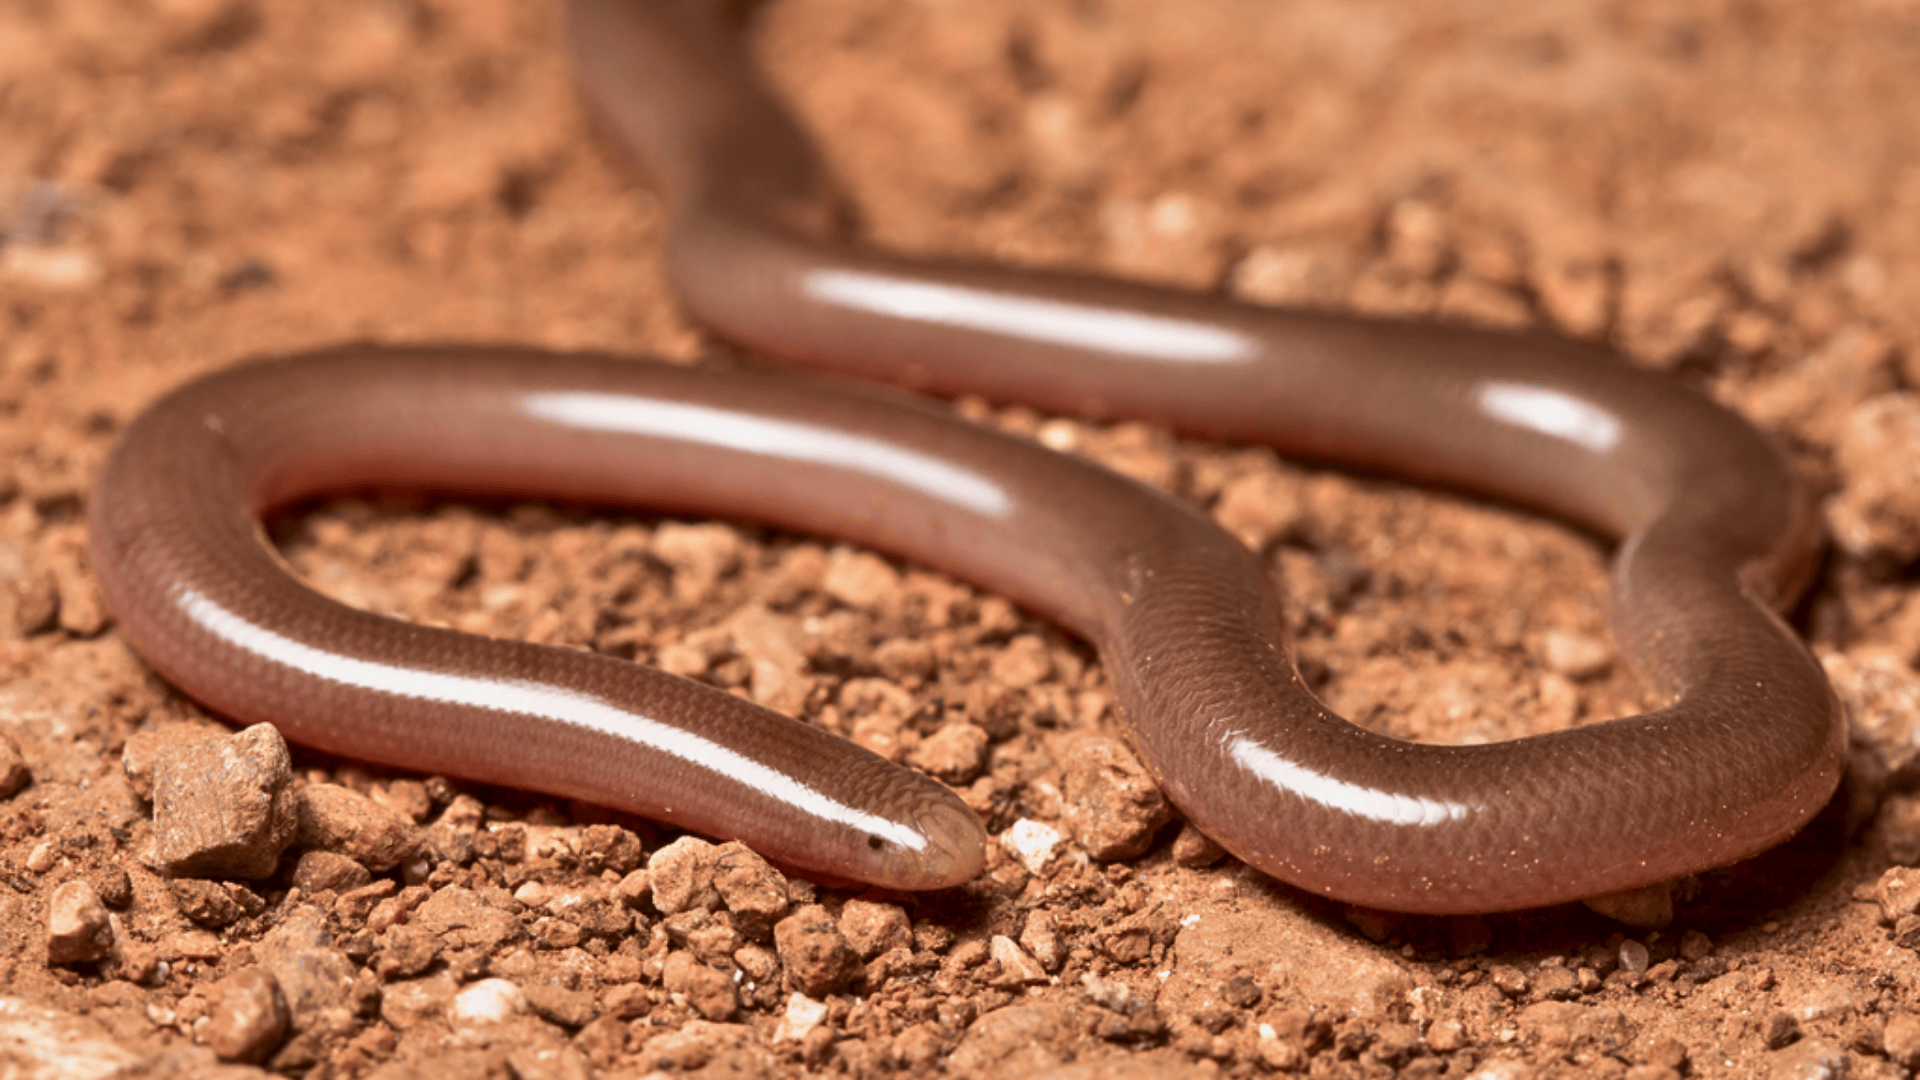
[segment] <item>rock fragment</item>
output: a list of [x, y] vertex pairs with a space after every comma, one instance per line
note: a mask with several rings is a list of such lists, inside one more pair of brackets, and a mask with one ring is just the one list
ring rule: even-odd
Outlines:
[[296, 1031], [328, 1033], [350, 1031], [356, 1024], [355, 968], [345, 954], [333, 945], [324, 911], [307, 903], [288, 913], [255, 947], [262, 964], [271, 972], [280, 988]]
[[734, 917], [734, 925], [745, 937], [763, 942], [771, 934], [772, 928], [789, 910], [786, 876], [738, 841], [721, 845], [715, 853], [713, 884], [719, 896]]
[[373, 959], [372, 969], [384, 983], [418, 976], [427, 970], [441, 955], [441, 940], [427, 928], [416, 924], [395, 925], [386, 932], [384, 943]]
[[891, 949], [912, 949], [911, 923], [906, 911], [897, 905], [853, 898], [843, 907], [839, 925], [841, 935], [862, 961], [869, 960]]
[[1212, 865], [1226, 856], [1227, 852], [1222, 846], [1188, 823], [1184, 823], [1174, 841], [1171, 848], [1172, 857], [1177, 864], [1191, 868], [1200, 868]]
[[374, 873], [389, 870], [418, 853], [424, 841], [422, 831], [409, 815], [380, 803], [347, 788], [331, 784], [307, 784], [302, 793], [299, 805], [297, 840], [307, 850], [332, 852], [352, 858]]
[[90, 880], [101, 899], [109, 908], [123, 909], [132, 903], [134, 896], [131, 878], [123, 868], [118, 866], [108, 866], [95, 875]]
[[614, 986], [608, 990], [602, 1003], [602, 1015], [620, 1020], [630, 1020], [646, 1016], [651, 1012], [652, 1004], [648, 991], [642, 985], [629, 983]]
[[302, 853], [296, 864], [293, 876], [294, 883], [308, 896], [325, 891], [345, 893], [369, 884], [371, 880], [371, 873], [364, 865], [345, 855], [329, 851], [311, 850]]
[[714, 845], [693, 837], [684, 837], [654, 852], [648, 862], [647, 872], [655, 908], [667, 916], [694, 909], [711, 911], [720, 906], [721, 897], [715, 886], [717, 850]]
[[694, 959], [689, 953], [677, 951], [668, 955], [663, 968], [662, 984], [669, 992], [682, 995], [695, 1010], [710, 1021], [721, 1022], [731, 1018], [738, 1011], [738, 997], [732, 980], [720, 972]]
[[285, 742], [271, 725], [259, 724], [230, 735], [162, 745], [153, 750], [153, 796], [156, 857], [161, 868], [170, 875], [189, 877], [232, 877], [256, 879], [271, 875], [298, 827], [297, 797], [291, 786], [290, 756]]
[[1603, 640], [1586, 634], [1555, 627], [1542, 634], [1540, 645], [1541, 659], [1548, 669], [1572, 679], [1582, 680], [1596, 677], [1603, 674], [1611, 667], [1614, 657], [1613, 649]]
[[825, 907], [810, 904], [800, 908], [777, 924], [773, 935], [789, 988], [817, 999], [841, 987], [859, 968], [856, 956]]
[[450, 1025], [457, 1030], [470, 1030], [504, 1023], [527, 1010], [527, 1002], [521, 990], [514, 983], [498, 977], [479, 980], [454, 994], [447, 1008], [447, 1017]]
[[31, 778], [30, 771], [12, 737], [0, 732], [0, 799], [9, 798], [27, 785]]
[[449, 1014], [453, 1002], [457, 997], [458, 985], [445, 972], [425, 977], [397, 982], [386, 987], [380, 998], [380, 1015], [391, 1027], [403, 1032]]
[[640, 839], [629, 830], [615, 825], [598, 824], [587, 826], [580, 839], [578, 853], [582, 872], [596, 874], [608, 870], [624, 875], [639, 867], [643, 858], [643, 849]]
[[689, 602], [698, 601], [708, 595], [721, 577], [733, 571], [739, 563], [742, 540], [735, 530], [717, 523], [692, 524], [668, 521], [658, 526], [652, 538], [651, 553], [674, 570], [673, 587], [677, 598]]
[[525, 927], [512, 914], [491, 905], [478, 893], [460, 886], [447, 886], [435, 890], [411, 915], [416, 924], [437, 935], [448, 950], [476, 950], [490, 955], [504, 945], [526, 937]]
[[979, 774], [984, 764], [989, 737], [986, 731], [974, 724], [962, 721], [947, 724], [926, 739], [909, 754], [907, 763], [947, 783], [962, 784], [970, 781]]
[[1049, 824], [1023, 818], [1014, 822], [1000, 837], [1001, 846], [1032, 874], [1041, 874], [1058, 853], [1063, 836]]
[[837, 547], [832, 551], [822, 585], [828, 595], [851, 608], [879, 613], [897, 594], [900, 587], [899, 574], [880, 557], [868, 552]]
[[815, 1000], [795, 991], [789, 998], [787, 1008], [775, 1032], [773, 1042], [801, 1042], [827, 1019], [829, 1008], [826, 1002]]
[[120, 1044], [98, 1020], [44, 1007], [18, 997], [0, 996], [0, 1075], [21, 1080], [101, 1080], [141, 1074], [151, 1064], [133, 1050]]
[[1893, 867], [1882, 873], [1875, 887], [1875, 898], [1880, 906], [1882, 920], [1890, 925], [1896, 923], [1903, 917], [1920, 913], [1920, 869], [1905, 867]]
[[1849, 1056], [1843, 1047], [1823, 1039], [1803, 1039], [1769, 1054], [1767, 1059], [1768, 1075], [1786, 1080], [1817, 1080], [1821, 1078], [1841, 1078], [1849, 1075]]
[[197, 924], [214, 929], [225, 927], [263, 908], [263, 904], [256, 895], [235, 884], [188, 878], [169, 881], [169, 890], [182, 913]]
[[1066, 951], [1056, 930], [1053, 916], [1045, 910], [1035, 910], [1028, 915], [1019, 938], [1019, 944], [1048, 972], [1058, 971], [1066, 957]]
[[84, 880], [64, 882], [54, 890], [48, 905], [48, 961], [53, 964], [70, 964], [97, 961], [106, 957], [112, 949], [113, 937], [109, 914], [92, 886]]
[[1004, 989], [1017, 989], [1028, 985], [1043, 984], [1048, 981], [1047, 972], [1039, 962], [1020, 948], [1013, 940], [1001, 935], [994, 935], [990, 942], [990, 957], [999, 966], [999, 972], [991, 981], [994, 986]]
[[257, 966], [240, 970], [215, 984], [208, 1024], [204, 1030], [205, 1042], [222, 1060], [251, 1063], [263, 1062], [282, 1042], [290, 1026], [290, 1011], [278, 982], [268, 970]]
[[1834, 454], [1841, 476], [1841, 489], [1828, 505], [1828, 520], [1836, 541], [1856, 557], [1882, 557], [1902, 564], [1920, 557], [1920, 392], [1903, 391], [1879, 394], [1856, 407], [1842, 424]]
[[593, 995], [585, 990], [575, 989], [546, 981], [531, 981], [521, 987], [521, 993], [527, 1004], [537, 1015], [562, 1026], [576, 1029], [585, 1025], [595, 1017], [596, 1005]]
[[1213, 510], [1215, 520], [1251, 550], [1260, 551], [1296, 528], [1306, 511], [1298, 480], [1268, 472], [1256, 472], [1234, 479], [1222, 490]]
[[1145, 852], [1158, 828], [1170, 818], [1170, 810], [1163, 794], [1133, 753], [1115, 740], [1096, 736], [1074, 739], [1067, 755], [1063, 789], [1067, 820], [1082, 847], [1095, 858], [1105, 860], [1132, 858]]
[[1920, 1014], [1901, 1010], [1888, 1018], [1882, 1037], [1882, 1045], [1887, 1055], [1896, 1065], [1909, 1070], [1920, 1069]]

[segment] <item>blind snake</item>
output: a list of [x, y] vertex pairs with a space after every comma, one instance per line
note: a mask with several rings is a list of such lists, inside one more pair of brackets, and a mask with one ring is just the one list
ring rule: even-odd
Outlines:
[[1461, 487], [1545, 511], [1619, 540], [1613, 571], [1618, 646], [1665, 704], [1648, 714], [1485, 746], [1414, 745], [1366, 732], [1331, 713], [1306, 690], [1282, 646], [1282, 609], [1260, 561], [1190, 507], [1097, 467], [959, 420], [903, 394], [802, 375], [718, 371], [498, 348], [351, 348], [240, 365], [172, 392], [128, 426], [100, 477], [90, 508], [95, 565], [124, 635], [159, 672], [215, 711], [239, 721], [274, 720], [292, 740], [349, 756], [591, 800], [750, 845], [801, 870], [904, 889], [950, 887], [981, 871], [987, 834], [959, 798], [928, 779], [721, 691], [608, 657], [470, 636], [355, 612], [296, 583], [261, 540], [258, 515], [301, 496], [391, 484], [469, 494], [560, 497], [748, 519], [855, 540], [953, 573], [1042, 613], [1099, 647], [1127, 733], [1167, 793], [1195, 825], [1252, 865], [1309, 891], [1382, 909], [1439, 913], [1506, 911], [1622, 892], [1749, 857], [1794, 833], [1830, 796], [1841, 770], [1845, 723], [1820, 666], [1775, 612], [1805, 585], [1819, 543], [1809, 495], [1770, 440], [1728, 410], [1595, 347], [1548, 337], [1273, 309], [1065, 275], [900, 259], [832, 239], [830, 194], [810, 145], [699, 7], [627, 0], [570, 0], [568, 30], [584, 91], [616, 139], [650, 169], [669, 206], [668, 271], [690, 311], [728, 337], [774, 359], [944, 394], [969, 393], [1078, 415], [1136, 417], [1215, 439], [1267, 443], [1293, 455]]

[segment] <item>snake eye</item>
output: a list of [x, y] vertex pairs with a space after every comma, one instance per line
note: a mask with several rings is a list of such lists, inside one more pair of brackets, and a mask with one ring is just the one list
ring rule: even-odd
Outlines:
[[884, 840], [879, 836], [870, 834], [866, 839], [867, 847], [872, 851], [880, 851], [885, 845]]

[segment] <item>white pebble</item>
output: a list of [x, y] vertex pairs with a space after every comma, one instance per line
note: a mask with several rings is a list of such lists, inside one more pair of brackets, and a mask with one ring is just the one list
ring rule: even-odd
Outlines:
[[91, 252], [81, 248], [26, 245], [11, 245], [0, 256], [0, 278], [54, 290], [77, 290], [92, 286], [101, 276], [100, 260]]
[[774, 1042], [801, 1041], [825, 1020], [829, 1006], [824, 1002], [814, 1000], [801, 993], [795, 992], [790, 995], [786, 1011], [775, 1032]]
[[1045, 824], [1024, 818], [1015, 822], [1001, 837], [1002, 846], [1032, 874], [1040, 874], [1057, 853], [1062, 837], [1058, 830]]
[[1587, 679], [1602, 674], [1612, 665], [1613, 651], [1607, 643], [1587, 634], [1557, 628], [1546, 631], [1542, 639], [1543, 660], [1550, 670], [1574, 679]]
[[500, 978], [487, 978], [473, 983], [455, 994], [448, 1008], [448, 1023], [454, 1027], [474, 1027], [503, 1023], [526, 1009], [526, 1001], [520, 989], [510, 981]]

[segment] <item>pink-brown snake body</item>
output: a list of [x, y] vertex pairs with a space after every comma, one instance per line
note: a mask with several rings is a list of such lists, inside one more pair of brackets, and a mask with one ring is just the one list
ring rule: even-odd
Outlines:
[[1131, 738], [1169, 795], [1197, 826], [1249, 863], [1308, 890], [1377, 908], [1438, 913], [1510, 910], [1615, 893], [1735, 861], [1784, 840], [1826, 802], [1840, 774], [1845, 726], [1821, 668], [1773, 611], [1804, 586], [1818, 542], [1808, 497], [1775, 447], [1741, 418], [1599, 349], [1548, 338], [1273, 310], [1065, 276], [904, 261], [818, 238], [827, 190], [804, 140], [710, 27], [670, 5], [574, 0], [569, 18], [583, 82], [611, 127], [654, 171], [670, 203], [669, 269], [689, 307], [725, 335], [781, 359], [945, 393], [971, 392], [1059, 411], [1140, 417], [1213, 438], [1267, 443], [1297, 455], [1457, 485], [1545, 510], [1622, 540], [1614, 569], [1619, 647], [1667, 704], [1645, 715], [1488, 746], [1419, 746], [1368, 733], [1331, 714], [1306, 691], [1283, 649], [1280, 606], [1259, 560], [1191, 509], [1128, 480], [897, 397], [802, 377], [718, 372], [496, 349], [348, 350], [244, 366], [190, 383], [143, 414], [123, 436], [92, 500], [95, 563], [126, 636], [166, 677], [229, 718], [275, 721], [296, 741], [375, 761], [585, 798], [749, 843], [775, 859], [833, 876], [905, 888], [950, 886], [979, 872], [986, 835], [963, 803], [933, 782], [719, 691], [608, 658], [415, 627], [348, 610], [293, 581], [259, 540], [257, 514], [306, 494], [392, 484], [474, 494], [563, 497], [751, 519], [855, 540], [949, 571], [1049, 616], [1098, 645]]

